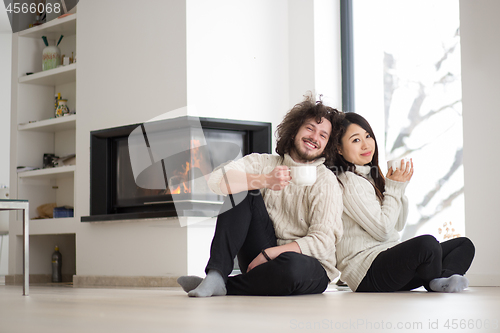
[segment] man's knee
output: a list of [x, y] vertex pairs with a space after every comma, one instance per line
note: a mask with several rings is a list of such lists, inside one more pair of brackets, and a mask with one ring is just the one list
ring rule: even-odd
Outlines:
[[240, 208], [244, 209], [250, 206], [251, 200], [253, 200], [256, 196], [260, 195], [260, 191], [257, 190], [258, 193], [254, 193], [254, 191], [244, 191], [237, 193], [227, 195], [219, 212], [219, 216], [223, 213], [227, 212], [235, 208]]
[[322, 266], [317, 259], [295, 252], [284, 252], [273, 260], [276, 260], [280, 267], [280, 271], [285, 275], [290, 277], [293, 280], [298, 280], [302, 279], [306, 275], [313, 274], [318, 271], [322, 270]]
[[280, 279], [283, 285], [289, 286], [290, 294], [311, 294], [322, 293], [327, 288], [329, 281], [325, 270], [317, 259], [301, 254], [293, 252], [286, 252], [274, 259], [279, 264], [277, 270], [281, 276]]

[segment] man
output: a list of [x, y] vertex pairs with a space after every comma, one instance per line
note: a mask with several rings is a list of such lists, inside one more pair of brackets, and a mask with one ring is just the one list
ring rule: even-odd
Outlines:
[[[333, 165], [333, 146], [341, 113], [314, 100], [308, 96], [304, 101], [294, 106], [287, 114], [277, 129], [277, 152], [279, 156], [268, 154], [251, 154], [214, 170], [209, 180], [209, 186], [216, 193], [228, 196], [218, 217], [205, 279], [194, 276], [182, 276], [177, 281], [191, 297], [202, 297], [224, 295], [290, 295], [322, 293], [339, 273], [335, 267], [335, 245], [342, 234], [342, 193], [335, 175], [325, 165]], [[316, 167], [317, 179], [312, 186], [297, 186], [289, 174], [292, 166], [312, 165]], [[242, 274], [228, 277], [233, 268], [236, 255]]]

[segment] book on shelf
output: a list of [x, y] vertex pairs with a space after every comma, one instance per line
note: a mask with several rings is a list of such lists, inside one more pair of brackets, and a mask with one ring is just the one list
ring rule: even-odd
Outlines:
[[18, 166], [17, 169], [17, 173], [25, 172], [28, 171], [41, 169], [37, 167], [25, 166]]

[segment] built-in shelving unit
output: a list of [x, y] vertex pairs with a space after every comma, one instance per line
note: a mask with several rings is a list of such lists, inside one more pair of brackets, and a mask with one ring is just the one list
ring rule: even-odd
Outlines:
[[[77, 170], [76, 165], [47, 168], [43, 168], [44, 154], [53, 154], [57, 156], [65, 156], [76, 153], [77, 114], [55, 118], [55, 97], [59, 92], [63, 98], [68, 100], [67, 104], [71, 110], [77, 109], [77, 95], [76, 91], [77, 63], [42, 71], [42, 53], [45, 46], [41, 36], [46, 36], [50, 45], [56, 45], [61, 35], [64, 36], [59, 45], [62, 54], [69, 57], [76, 56], [77, 22], [77, 13], [13, 34], [13, 53], [11, 133], [11, 163], [10, 194], [13, 199], [20, 198], [29, 200], [30, 208], [30, 264], [47, 260], [39, 253], [51, 253], [55, 245], [74, 244], [76, 231], [80, 223], [77, 217], [59, 218], [39, 218], [37, 207], [47, 204], [75, 207], [75, 182]], [[12, 236], [19, 236], [23, 231], [17, 226], [22, 225], [22, 217], [18, 214], [11, 214], [10, 219]], [[16, 244], [21, 237], [11, 237], [12, 249], [22, 249]], [[17, 166], [26, 166], [37, 169], [17, 173]], [[31, 274], [47, 274], [46, 268], [40, 268], [41, 271], [30, 269]], [[18, 252], [9, 258], [21, 258]], [[9, 271], [9, 275], [20, 273]], [[70, 252], [74, 253], [74, 247]]]
[[[75, 153], [76, 149], [76, 115], [69, 115], [55, 119], [55, 95], [59, 93], [66, 99], [71, 110], [76, 108], [76, 82], [77, 62], [50, 70], [42, 71], [42, 52], [45, 46], [41, 37], [46, 36], [50, 45], [55, 45], [61, 36], [64, 36], [59, 46], [63, 55], [76, 55], [76, 26], [77, 14], [72, 14], [20, 32], [14, 35], [13, 52], [18, 53], [12, 58], [17, 59], [17, 67], [14, 63], [13, 86], [14, 88], [12, 118], [16, 119], [17, 125], [13, 130], [16, 134], [12, 147], [18, 165], [33, 167], [39, 169], [18, 173], [13, 177], [17, 182], [17, 197], [30, 200], [30, 217], [37, 217], [36, 208], [41, 205], [54, 202], [58, 205], [74, 206], [74, 177], [77, 167], [73, 165], [55, 168], [42, 169], [44, 154], [54, 154], [59, 157]], [[17, 171], [14, 167], [13, 174]]]

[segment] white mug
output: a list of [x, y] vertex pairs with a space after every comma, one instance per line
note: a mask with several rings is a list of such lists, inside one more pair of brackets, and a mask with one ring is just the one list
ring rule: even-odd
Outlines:
[[291, 183], [301, 186], [309, 186], [314, 184], [316, 180], [316, 166], [310, 165], [306, 166], [295, 166], [291, 167]]
[[404, 160], [404, 169], [401, 171], [405, 171], [406, 167], [406, 163], [409, 162], [411, 163], [410, 158], [399, 158], [401, 159], [396, 159], [388, 161], [387, 163], [387, 167], [388, 171], [392, 166], [393, 171], [395, 171], [397, 169], [401, 169], [401, 161]]

